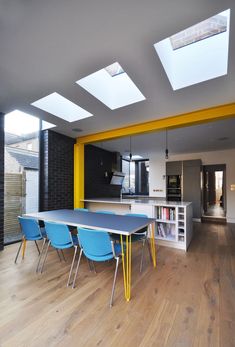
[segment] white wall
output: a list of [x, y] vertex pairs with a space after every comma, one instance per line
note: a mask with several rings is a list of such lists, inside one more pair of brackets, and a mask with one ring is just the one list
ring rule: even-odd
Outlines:
[[[225, 150], [221, 151], [194, 153], [175, 155], [170, 155], [170, 161], [181, 160], [201, 159], [203, 165], [226, 164], [226, 182], [227, 204], [227, 221], [235, 224], [235, 191], [231, 191], [230, 186], [235, 183], [235, 149], [230, 150]], [[149, 193], [150, 196], [165, 196], [165, 181], [162, 176], [165, 175], [165, 163], [164, 154], [154, 154], [150, 156], [150, 170]], [[158, 187], [164, 187], [164, 195], [162, 195], [158, 192], [153, 192], [154, 189], [158, 189]]]
[[165, 182], [166, 167], [164, 155], [166, 154], [162, 153], [157, 153], [153, 154], [153, 152], [149, 157], [149, 195], [155, 197], [166, 197], [166, 180]]

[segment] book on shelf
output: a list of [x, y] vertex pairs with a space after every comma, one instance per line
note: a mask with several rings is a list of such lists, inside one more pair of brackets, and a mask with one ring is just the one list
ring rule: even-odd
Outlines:
[[166, 220], [174, 221], [175, 219], [175, 208], [164, 207], [160, 206], [161, 207], [157, 207], [157, 219]]
[[175, 225], [162, 223], [158, 223], [157, 226], [157, 233], [159, 237], [171, 239], [175, 238]]

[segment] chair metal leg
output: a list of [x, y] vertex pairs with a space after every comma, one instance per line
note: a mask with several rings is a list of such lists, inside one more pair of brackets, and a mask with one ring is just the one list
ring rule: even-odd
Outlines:
[[48, 251], [51, 241], [49, 241], [47, 246], [45, 255], [41, 269], [41, 274], [43, 271], [44, 265], [47, 257]]
[[75, 284], [78, 272], [78, 270], [80, 263], [81, 258], [83, 251], [83, 249], [81, 248], [78, 261], [77, 264], [76, 270], [75, 273], [73, 282], [72, 287], [73, 288], [75, 288]]
[[66, 262], [66, 260], [63, 250], [61, 248], [61, 253], [64, 261]]
[[46, 238], [44, 238], [43, 241], [42, 248], [41, 249], [39, 258], [36, 270], [37, 273], [39, 270], [39, 268], [43, 253], [44, 247], [46, 242]]
[[141, 257], [140, 268], [140, 274], [142, 271], [143, 263], [144, 251], [146, 240], [146, 239], [143, 240], [142, 249]]
[[23, 243], [23, 239], [22, 239], [18, 250], [16, 255], [14, 263], [15, 262], [16, 263], [21, 249]]
[[90, 260], [87, 258], [86, 257], [89, 268], [90, 272], [92, 271]]
[[114, 277], [113, 283], [111, 296], [110, 303], [110, 307], [112, 307], [113, 303], [114, 292], [115, 290], [116, 280], [118, 268], [119, 262], [119, 258], [120, 257], [116, 258], [116, 265]]
[[69, 275], [67, 283], [67, 288], [70, 284], [70, 281], [73, 269], [76, 256], [77, 252], [77, 246], [73, 247], [75, 248], [74, 250], [74, 254], [71, 266]]
[[97, 273], [94, 262], [92, 260], [91, 264], [92, 263], [94, 273], [97, 274]]
[[56, 249], [57, 254], [61, 263], [61, 260], [62, 262], [60, 254], [58, 249]]
[[37, 243], [35, 239], [35, 244], [37, 248], [39, 255], [40, 257], [40, 251]]
[[150, 246], [149, 242], [148, 237], [146, 237], [146, 241], [148, 248], [149, 253], [150, 263], [152, 262], [152, 258]]

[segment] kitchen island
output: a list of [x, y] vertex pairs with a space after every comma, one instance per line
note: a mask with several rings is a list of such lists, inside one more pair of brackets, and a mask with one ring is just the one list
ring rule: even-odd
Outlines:
[[160, 246], [161, 245], [180, 249], [187, 251], [193, 235], [192, 216], [192, 202], [170, 202], [162, 199], [146, 198], [131, 199], [121, 198], [91, 198], [89, 199], [84, 199], [85, 207], [92, 211], [99, 211], [103, 210], [108, 211], [112, 211], [118, 214], [137, 213], [145, 214], [151, 218], [155, 218], [155, 238]]

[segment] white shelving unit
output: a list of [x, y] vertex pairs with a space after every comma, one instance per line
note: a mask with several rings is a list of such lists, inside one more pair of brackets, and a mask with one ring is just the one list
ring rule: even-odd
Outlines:
[[170, 206], [170, 203], [166, 204], [155, 206], [154, 214], [154, 218], [156, 218], [155, 229], [155, 236], [158, 241], [158, 244], [165, 246], [181, 249], [186, 251], [191, 241], [193, 232], [192, 227], [192, 204], [181, 205], [172, 203]]
[[141, 200], [136, 200], [104, 198], [105, 199], [88, 199], [84, 200], [86, 204], [85, 206], [92, 211], [102, 210], [101, 209], [113, 211], [119, 214], [136, 213], [146, 214], [148, 217], [156, 219], [155, 226], [155, 237], [157, 241], [157, 244], [170, 247], [181, 249], [186, 251], [191, 241], [193, 233], [192, 222], [192, 203], [188, 202], [169, 202], [165, 200], [155, 201], [152, 199]]

